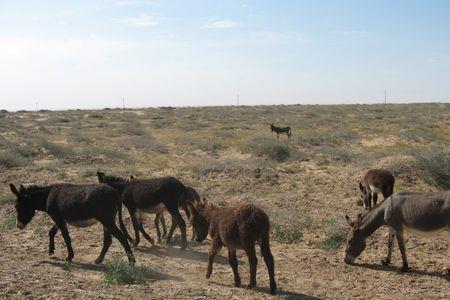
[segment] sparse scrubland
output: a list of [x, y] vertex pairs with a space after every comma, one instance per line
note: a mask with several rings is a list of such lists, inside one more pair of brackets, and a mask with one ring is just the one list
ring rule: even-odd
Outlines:
[[[66, 249], [59, 232], [56, 239], [56, 259], [47, 257], [49, 218], [40, 212], [23, 232], [15, 228], [13, 197], [7, 183], [42, 184], [58, 182], [95, 183], [97, 169], [122, 176], [134, 175], [140, 178], [170, 175], [193, 187], [215, 204], [253, 203], [262, 207], [270, 217], [272, 225], [271, 242], [280, 297], [285, 299], [306, 296], [338, 299], [375, 297], [380, 299], [429, 298], [450, 298], [449, 280], [440, 275], [440, 270], [450, 263], [449, 235], [430, 238], [411, 236], [406, 244], [412, 272], [404, 274], [395, 271], [401, 264], [400, 254], [395, 247], [393, 258], [394, 267], [381, 267], [380, 260], [386, 252], [386, 228], [381, 229], [368, 239], [368, 246], [354, 266], [345, 265], [342, 258], [343, 246], [348, 229], [344, 217], [345, 213], [354, 216], [363, 210], [355, 204], [358, 197], [358, 181], [369, 168], [386, 168], [396, 176], [395, 192], [449, 190], [450, 184], [450, 104], [388, 104], [390, 105], [284, 106], [122, 109], [19, 112], [0, 111], [0, 298], [126, 298], [130, 297], [167, 298], [227, 298], [236, 299], [269, 298], [267, 273], [259, 258], [258, 289], [234, 288], [232, 272], [228, 265], [226, 250], [218, 257], [210, 280], [205, 279], [208, 243], [190, 242], [188, 251], [179, 250], [178, 244], [151, 246], [145, 242], [134, 250], [138, 266], [132, 269], [122, 261], [123, 252], [118, 242], [114, 240], [104, 267], [92, 264], [101, 247], [103, 234], [99, 226], [83, 229], [69, 228], [77, 252], [72, 265], [63, 261]], [[281, 135], [279, 140], [270, 131], [270, 123], [292, 127], [292, 138]], [[248, 265], [245, 254], [238, 253], [242, 283], [248, 283]], [[154, 238], [153, 217], [148, 216], [146, 224]]]

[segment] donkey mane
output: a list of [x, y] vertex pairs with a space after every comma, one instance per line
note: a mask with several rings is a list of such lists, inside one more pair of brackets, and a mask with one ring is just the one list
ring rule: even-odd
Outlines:
[[127, 178], [124, 178], [119, 176], [109, 175], [105, 175], [105, 180], [112, 182], [128, 182], [131, 181]]
[[29, 193], [33, 195], [44, 193], [48, 193], [52, 187], [53, 185], [33, 185], [25, 187], [24, 188], [22, 191]]

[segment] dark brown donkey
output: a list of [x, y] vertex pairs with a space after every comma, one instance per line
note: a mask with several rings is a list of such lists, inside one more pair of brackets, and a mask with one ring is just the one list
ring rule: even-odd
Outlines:
[[273, 122], [271, 125], [271, 133], [276, 132], [277, 136], [277, 139], [279, 139], [279, 134], [282, 133], [286, 133], [288, 138], [292, 137], [291, 136], [291, 128], [289, 127], [278, 127], [273, 125]]
[[400, 271], [408, 271], [408, 265], [404, 237], [404, 230], [417, 233], [428, 235], [444, 230], [450, 230], [450, 191], [445, 191], [441, 192], [415, 193], [397, 193], [388, 198], [384, 202], [364, 216], [359, 215], [357, 220], [353, 222], [346, 216], [347, 221], [351, 228], [347, 238], [347, 243], [344, 255], [344, 259], [346, 263], [352, 263], [366, 247], [365, 239], [383, 225], [387, 225], [389, 229], [388, 249], [387, 256], [382, 262], [384, 264], [390, 264], [394, 236], [396, 237], [402, 257], [403, 264]]
[[363, 182], [359, 182], [359, 186], [361, 193], [361, 201], [364, 208], [368, 209], [372, 209], [372, 199], [373, 201], [373, 206], [376, 207], [378, 198], [378, 193], [380, 192], [383, 194], [384, 200], [393, 194], [395, 179], [391, 172], [383, 169], [370, 169], [365, 175], [362, 181]]
[[[182, 248], [187, 248], [186, 229], [186, 225], [179, 211], [179, 205], [183, 207], [189, 194], [186, 187], [178, 180], [172, 177], [166, 177], [149, 179], [129, 180], [119, 177], [106, 175], [102, 172], [97, 172], [99, 182], [108, 184], [118, 190], [121, 195], [122, 202], [127, 208], [130, 214], [135, 234], [134, 246], [137, 246], [140, 241], [139, 231], [150, 243], [154, 244], [154, 241], [143, 228], [142, 219], [137, 216], [143, 213], [155, 213], [155, 209], [162, 206], [166, 208], [174, 220], [166, 240], [168, 243], [171, 239], [174, 231], [178, 225], [180, 229], [182, 237]], [[122, 212], [120, 208], [119, 213], [120, 227], [130, 241], [133, 241], [130, 235], [129, 235], [123, 222]]]
[[209, 257], [206, 278], [211, 276], [214, 257], [221, 250], [222, 246], [228, 247], [228, 252], [229, 262], [232, 268], [234, 276], [235, 286], [240, 287], [241, 281], [238, 271], [238, 263], [236, 255], [236, 249], [244, 249], [248, 257], [250, 266], [250, 282], [249, 287], [252, 288], [256, 286], [256, 280], [257, 258], [255, 252], [255, 243], [259, 243], [262, 255], [267, 266], [270, 280], [270, 290], [272, 294], [276, 291], [276, 283], [274, 277], [274, 261], [270, 250], [269, 241], [270, 224], [269, 219], [265, 212], [261, 209], [253, 205], [244, 205], [228, 207], [219, 207], [209, 204], [205, 200], [195, 205], [187, 201], [187, 206], [191, 213], [190, 221], [196, 233], [196, 240], [201, 243], [209, 233], [212, 240], [212, 244], [209, 253]]
[[120, 206], [120, 197], [116, 190], [105, 184], [86, 185], [57, 184], [46, 186], [31, 186], [26, 188], [21, 185], [18, 191], [13, 184], [10, 184], [10, 188], [17, 198], [15, 204], [17, 216], [16, 224], [19, 229], [24, 229], [28, 223], [32, 220], [36, 210], [43, 211], [47, 213], [52, 219], [54, 223], [49, 232], [49, 254], [52, 255], [55, 249], [54, 242], [54, 238], [58, 230], [61, 230], [68, 252], [67, 261], [71, 262], [74, 255], [68, 230], [67, 223], [77, 227], [85, 227], [93, 225], [98, 221], [103, 225], [104, 235], [104, 240], [103, 247], [99, 256], [94, 263], [101, 263], [103, 260], [112, 242], [111, 234], [118, 239], [124, 248], [129, 260], [131, 264], [135, 264], [135, 259], [125, 236], [117, 227], [115, 223], [115, 217]]

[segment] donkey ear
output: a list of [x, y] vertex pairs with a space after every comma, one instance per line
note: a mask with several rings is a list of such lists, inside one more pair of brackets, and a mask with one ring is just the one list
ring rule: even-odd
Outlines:
[[354, 223], [353, 223], [348, 215], [345, 215], [346, 220], [349, 226], [352, 227], [353, 227]]
[[360, 227], [362, 220], [362, 215], [360, 214], [358, 214], [357, 223], [357, 227]]
[[135, 177], [132, 175], [130, 175], [130, 180], [135, 180]]
[[191, 201], [186, 201], [186, 205], [191, 215], [193, 215], [193, 216], [197, 214], [197, 211]]
[[19, 187], [19, 191], [21, 192], [25, 191], [25, 187], [21, 184]]
[[98, 171], [97, 170], [97, 175], [99, 182], [103, 182], [106, 176], [105, 173]]
[[361, 182], [359, 182], [359, 189], [363, 192], [364, 192], [364, 188]]
[[14, 185], [15, 184], [10, 183], [9, 185], [12, 193], [17, 196], [21, 195], [20, 194], [19, 192]]
[[206, 206], [208, 203], [208, 199], [205, 197], [204, 198], [203, 196], [202, 201]]

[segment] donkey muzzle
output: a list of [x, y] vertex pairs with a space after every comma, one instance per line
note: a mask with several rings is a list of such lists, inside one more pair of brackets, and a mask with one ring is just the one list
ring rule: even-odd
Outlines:
[[16, 219], [16, 224], [17, 228], [22, 230], [25, 229], [26, 225], [17, 220]]
[[355, 258], [353, 256], [346, 254], [344, 254], [344, 262], [348, 264], [352, 264], [354, 262]]

